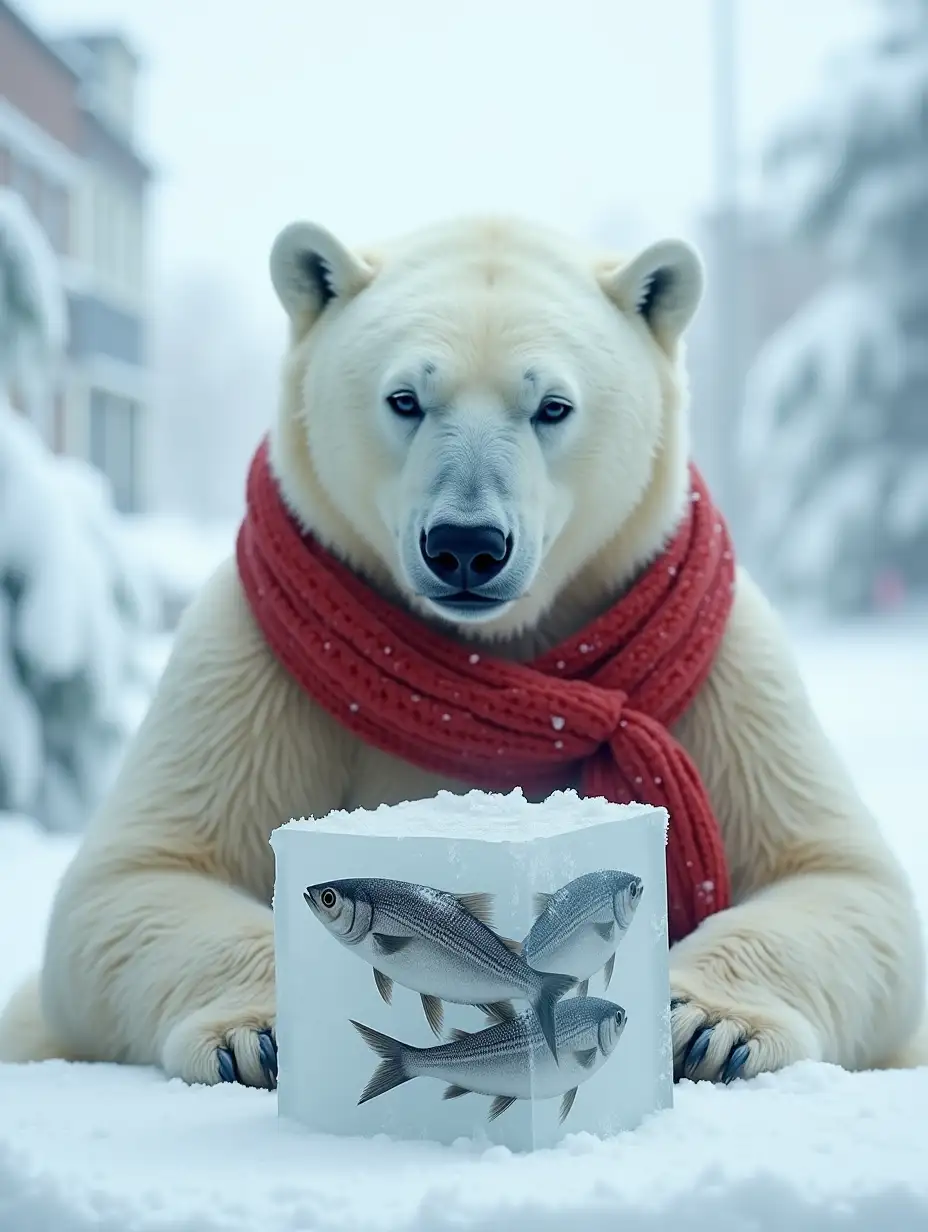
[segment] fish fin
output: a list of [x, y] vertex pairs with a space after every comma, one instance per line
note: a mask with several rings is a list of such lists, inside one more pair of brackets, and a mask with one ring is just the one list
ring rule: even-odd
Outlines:
[[500, 1022], [507, 1021], [516, 1017], [516, 1012], [511, 1002], [507, 1000], [495, 1002], [480, 1005], [476, 1007], [484, 1012], [492, 1022]]
[[559, 1116], [559, 1123], [563, 1123], [569, 1114], [573, 1106], [577, 1093], [577, 1088], [575, 1087], [565, 1093], [561, 1102]]
[[501, 1095], [495, 1097], [492, 1102], [488, 1116], [488, 1121], [493, 1121], [509, 1109], [516, 1101], [515, 1097], [505, 1096]]
[[427, 994], [420, 994], [423, 1009], [428, 1023], [434, 1035], [440, 1038], [443, 1019], [443, 1004], [441, 1000]]
[[384, 1002], [389, 1005], [392, 1001], [393, 980], [375, 968], [373, 971], [374, 978], [377, 989]]
[[555, 1060], [557, 1060], [557, 1048], [555, 1032], [555, 1008], [559, 999], [576, 986], [578, 982], [575, 977], [557, 974], [547, 974], [539, 973], [541, 977], [541, 988], [533, 1004], [542, 1032]]
[[523, 947], [522, 942], [506, 937], [500, 936], [499, 939], [508, 950], [517, 955], [522, 955]]
[[349, 1019], [362, 1038], [377, 1055], [384, 1059], [388, 1059], [396, 1055], [397, 1050], [406, 1047], [401, 1042], [378, 1031], [354, 1020]]
[[379, 933], [374, 932], [372, 936], [375, 948], [381, 955], [391, 955], [402, 951], [412, 943], [413, 938]]
[[593, 923], [593, 930], [605, 941], [613, 941], [615, 933], [615, 921], [613, 920], [607, 923]]
[[604, 990], [608, 989], [613, 975], [615, 962], [615, 952], [612, 953], [604, 968], [604, 975], [605, 979]]
[[494, 895], [488, 893], [476, 892], [453, 895], [459, 904], [479, 921], [488, 927], [493, 928]]
[[536, 892], [533, 896], [533, 903], [536, 916], [543, 914], [554, 897], [554, 893], [544, 892]]
[[585, 979], [577, 986], [577, 997], [585, 997], [588, 995], [589, 985], [589, 979]]
[[574, 1057], [583, 1069], [589, 1069], [594, 1063], [597, 1053], [596, 1047], [591, 1049], [579, 1050], [574, 1052]]
[[383, 1034], [354, 1020], [349, 1020], [368, 1045], [383, 1059], [364, 1089], [358, 1101], [359, 1105], [384, 1093], [412, 1079], [416, 1076], [407, 1072], [405, 1061], [408, 1051], [408, 1046], [397, 1040]]
[[442, 1100], [448, 1100], [457, 1098], [472, 1093], [469, 1089], [460, 1086], [456, 1084], [448, 1085], [442, 1095]]
[[471, 1038], [470, 1037], [472, 1032], [459, 1028], [451, 1028], [448, 1033], [448, 1036], [451, 1041], [457, 1042]]

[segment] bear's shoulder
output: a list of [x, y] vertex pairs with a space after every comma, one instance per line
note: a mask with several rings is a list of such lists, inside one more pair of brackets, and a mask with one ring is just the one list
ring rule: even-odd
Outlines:
[[147, 713], [122, 762], [116, 782], [91, 826], [93, 835], [130, 853], [152, 848], [184, 850], [192, 864], [206, 866], [237, 883], [263, 894], [272, 876], [272, 860], [267, 841], [271, 831], [294, 817], [322, 816], [343, 805], [356, 758], [356, 739], [302, 689], [271, 652], [250, 610], [232, 556], [208, 578], [181, 618], [171, 653]]

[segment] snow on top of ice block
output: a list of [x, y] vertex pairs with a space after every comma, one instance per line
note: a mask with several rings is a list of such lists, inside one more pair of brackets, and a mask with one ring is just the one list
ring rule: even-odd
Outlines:
[[504, 841], [544, 838], [646, 815], [663, 825], [666, 834], [668, 816], [666, 810], [643, 804], [616, 804], [599, 797], [582, 798], [573, 790], [554, 792], [542, 803], [528, 802], [520, 788], [506, 794], [497, 794], [474, 790], [462, 795], [440, 790], [435, 797], [373, 809], [336, 810], [319, 819], [295, 818], [273, 832], [272, 839], [282, 831], [306, 830], [377, 837], [431, 837]]

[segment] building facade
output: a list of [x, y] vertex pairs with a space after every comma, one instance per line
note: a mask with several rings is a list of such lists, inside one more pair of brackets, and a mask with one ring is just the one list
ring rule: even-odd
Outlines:
[[135, 133], [135, 90], [139, 62], [118, 34], [87, 34], [54, 41], [42, 37], [10, 3], [0, 0], [0, 182], [17, 190], [38, 219], [58, 256], [69, 309], [69, 350], [64, 378], [47, 423], [39, 425], [51, 448], [87, 459], [109, 478], [117, 508], [133, 512], [146, 506], [144, 452], [149, 402], [147, 362], [148, 302], [145, 273], [146, 203], [152, 172], [137, 148]]

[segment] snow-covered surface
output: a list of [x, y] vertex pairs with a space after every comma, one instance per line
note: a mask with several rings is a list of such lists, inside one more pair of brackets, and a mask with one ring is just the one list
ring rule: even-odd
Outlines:
[[[923, 1232], [928, 1223], [928, 1182], [924, 1143], [928, 1071], [854, 1075], [814, 1064], [726, 1088], [681, 1083], [673, 1109], [608, 1142], [577, 1135], [555, 1150], [524, 1157], [473, 1142], [443, 1147], [315, 1137], [277, 1119], [274, 1095], [236, 1088], [190, 1089], [151, 1072], [50, 1063], [37, 1067], [0, 1067], [0, 1226], [4, 1231], [235, 1232], [442, 1232], [554, 1232], [584, 1221], [647, 1232], [682, 1226], [697, 1232], [876, 1232]], [[928, 842], [922, 805], [928, 748], [928, 628], [924, 621], [804, 635], [803, 658], [813, 698], [896, 849], [902, 853], [928, 914]], [[0, 997], [38, 957], [46, 907], [69, 850], [69, 842], [0, 823]]]
[[28, 305], [34, 317], [34, 327], [52, 351], [61, 351], [66, 344], [68, 333], [66, 300], [61, 284], [56, 256], [44, 232], [20, 195], [9, 188], [0, 188], [0, 244], [6, 251], [5, 259], [15, 271], [19, 284], [16, 289], [17, 300]]
[[51, 828], [77, 830], [107, 784], [125, 741], [147, 701], [153, 683], [143, 651], [152, 607], [147, 570], [128, 550], [106, 481], [85, 462], [53, 455], [46, 446], [67, 339], [67, 304], [55, 253], [37, 220], [19, 194], [0, 187], [0, 808], [25, 810]]
[[0, 187], [0, 378], [0, 394], [14, 383], [30, 409], [47, 399], [50, 382], [63, 356], [68, 336], [67, 308], [55, 254], [43, 230], [21, 196], [9, 188]]
[[281, 835], [301, 830], [400, 838], [410, 836], [460, 840], [473, 839], [492, 842], [515, 842], [545, 838], [594, 826], [612, 824], [617, 818], [628, 819], [655, 812], [651, 806], [638, 804], [616, 805], [599, 798], [579, 800], [575, 792], [555, 792], [540, 804], [530, 804], [517, 788], [502, 799], [475, 790], [459, 797], [446, 792], [439, 793], [436, 801], [409, 801], [393, 806], [382, 805], [375, 809], [337, 810], [320, 819], [293, 819], [280, 828]]
[[12, 410], [0, 393], [0, 577], [0, 724], [0, 806], [27, 810], [54, 828], [76, 829], [111, 774], [125, 738], [132, 729], [153, 685], [141, 655], [152, 614], [148, 571], [129, 550], [103, 478], [82, 461], [50, 454], [32, 423]]
[[924, 1163], [924, 1109], [928, 1091], [928, 1073], [852, 1076], [814, 1064], [726, 1089], [685, 1084], [677, 1090], [676, 1105], [634, 1132], [607, 1141], [576, 1134], [559, 1149], [522, 1156], [465, 1142], [451, 1148], [315, 1136], [277, 1120], [273, 1095], [221, 1086], [205, 1092], [165, 1083], [149, 1071], [128, 1077], [109, 1068], [90, 1075], [59, 1063], [48, 1063], [40, 1080], [23, 1069], [3, 1076], [3, 1145], [0, 1149], [0, 1226], [12, 1232], [137, 1232], [245, 1232], [560, 1232], [583, 1221], [601, 1228], [656, 1232], [675, 1227], [704, 1232], [923, 1232], [928, 1218], [928, 1183]]
[[745, 495], [760, 487], [764, 496], [746, 509], [756, 574], [770, 592], [792, 602], [801, 597], [831, 612], [861, 611], [906, 587], [924, 589], [923, 559], [928, 551], [927, 420], [920, 412], [928, 397], [922, 342], [928, 310], [928, 252], [923, 221], [928, 204], [928, 172], [924, 117], [928, 108], [928, 4], [923, 0], [883, 0], [867, 4], [871, 16], [865, 36], [821, 74], [815, 93], [781, 129], [769, 152], [765, 190], [766, 216], [780, 228], [786, 248], [807, 252], [833, 282], [768, 338], [755, 362], [744, 398]]
[[872, 5], [873, 25], [826, 66], [813, 93], [802, 100], [782, 127], [769, 152], [770, 162], [778, 175], [767, 184], [768, 196], [786, 229], [818, 210], [824, 200], [836, 204], [831, 196], [836, 183], [844, 188], [850, 154], [863, 154], [870, 174], [862, 193], [851, 192], [848, 210], [839, 210], [822, 239], [836, 253], [848, 258], [862, 254], [858, 223], [888, 218], [924, 196], [928, 183], [917, 157], [911, 161], [899, 156], [899, 149], [913, 153], [918, 149], [920, 124], [928, 87], [928, 49], [925, 38], [925, 6], [918, 0]]
[[[905, 364], [902, 335], [881, 297], [864, 281], [847, 278], [826, 286], [766, 341], [753, 362], [746, 381], [740, 445], [747, 482], [763, 489], [764, 499], [753, 505], [750, 520], [752, 556], [759, 579], [780, 593], [815, 597], [826, 607], [831, 597], [822, 584], [863, 568], [868, 527], [878, 524], [898, 466], [898, 445], [885, 435], [885, 408], [898, 392]], [[909, 487], [919, 490], [917, 478], [900, 497], [901, 485], [896, 489], [894, 520], [916, 521], [926, 502], [909, 493]]]

